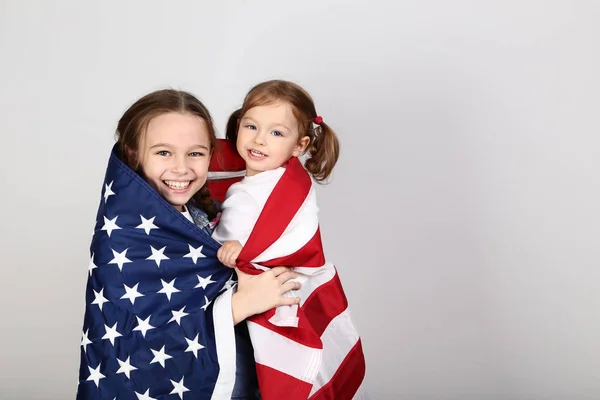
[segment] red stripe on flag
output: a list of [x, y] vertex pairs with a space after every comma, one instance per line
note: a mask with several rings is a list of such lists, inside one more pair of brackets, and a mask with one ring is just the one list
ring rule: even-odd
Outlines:
[[[238, 257], [237, 266], [244, 272], [255, 275], [263, 272], [256, 269], [249, 263], [268, 248], [280, 237], [304, 202], [312, 186], [311, 178], [300, 162], [295, 156], [287, 163], [286, 170], [278, 182], [267, 200], [251, 233], [249, 238]], [[277, 214], [277, 218], [272, 217]]]
[[211, 157], [208, 170], [212, 172], [235, 171], [242, 171], [246, 169], [246, 164], [243, 158], [239, 154], [235, 146], [226, 139], [217, 139], [217, 144]]
[[219, 180], [207, 180], [207, 186], [210, 193], [210, 197], [215, 200], [223, 202], [225, 199], [227, 191], [231, 185], [237, 182], [241, 181], [241, 177], [237, 178], [231, 178]]
[[268, 320], [273, 314], [274, 310], [261, 314], [250, 317], [250, 320], [260, 325], [292, 340], [309, 347], [316, 348], [322, 348], [322, 342], [320, 338], [323, 333], [332, 320], [348, 308], [348, 302], [342, 287], [338, 273], [333, 278], [316, 289], [313, 292], [298, 311], [299, 324], [297, 328], [293, 327], [279, 327], [272, 324]]
[[309, 400], [350, 400], [354, 397], [364, 378], [366, 369], [364, 356], [360, 338], [358, 341], [340, 365], [338, 369], [330, 381], [316, 392]]
[[348, 307], [348, 302], [344, 292], [338, 275], [336, 270], [335, 276], [329, 281], [318, 287], [306, 300], [301, 309], [318, 336], [321, 336], [331, 321]]
[[251, 321], [260, 325], [292, 340], [309, 347], [316, 348], [322, 348], [322, 342], [320, 338], [323, 333], [332, 320], [348, 308], [348, 302], [342, 287], [338, 273], [332, 279], [315, 289], [298, 311], [299, 324], [297, 328], [293, 327], [279, 327], [274, 325], [267, 320], [273, 315], [274, 310], [250, 317]]
[[312, 388], [312, 385], [301, 380], [295, 378], [280, 371], [257, 363], [256, 367], [259, 384], [259, 389], [263, 400], [306, 400], [308, 397]]
[[[243, 158], [238, 153], [236, 148], [226, 139], [218, 139], [212, 156], [210, 160], [209, 167], [209, 172], [230, 172], [245, 171], [246, 167]], [[217, 180], [207, 179], [207, 185], [211, 195], [211, 198], [220, 201], [224, 201], [226, 193], [230, 186], [235, 183], [240, 181], [242, 177], [229, 178]]]
[[317, 349], [322, 349], [323, 347], [320, 335], [316, 333], [310, 321], [301, 309], [299, 309], [297, 314], [298, 318], [298, 327], [284, 327], [276, 326], [267, 320], [273, 315], [273, 311], [255, 315], [249, 318], [249, 320], [263, 327], [289, 339], [305, 346]]
[[289, 255], [269, 260], [265, 262], [261, 262], [260, 264], [266, 267], [285, 266], [287, 265], [307, 267], [315, 267], [315, 268], [323, 266], [326, 262], [324, 254], [322, 250], [323, 247], [320, 232], [320, 228], [318, 228], [313, 238], [297, 251]]

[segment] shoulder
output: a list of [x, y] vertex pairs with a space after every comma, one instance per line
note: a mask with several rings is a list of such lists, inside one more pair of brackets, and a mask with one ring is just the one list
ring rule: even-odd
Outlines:
[[286, 171], [281, 167], [274, 170], [264, 171], [252, 176], [248, 176], [236, 184], [237, 186], [232, 189], [236, 191], [257, 192], [272, 191]]
[[241, 182], [235, 184], [228, 190], [224, 201], [219, 204], [219, 211], [223, 212], [224, 211], [233, 208], [250, 208], [254, 207], [259, 203], [256, 189], [250, 186], [240, 185]]

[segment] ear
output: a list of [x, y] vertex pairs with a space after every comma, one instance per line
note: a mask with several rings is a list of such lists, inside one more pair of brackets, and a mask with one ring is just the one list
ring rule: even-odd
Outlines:
[[309, 136], [305, 136], [300, 139], [295, 148], [293, 154], [294, 157], [297, 157], [304, 153], [310, 142], [310, 138]]

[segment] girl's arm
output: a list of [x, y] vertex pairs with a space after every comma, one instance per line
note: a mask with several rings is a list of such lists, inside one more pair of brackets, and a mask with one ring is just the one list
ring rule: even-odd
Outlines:
[[237, 290], [232, 296], [232, 312], [234, 324], [235, 325], [253, 315], [261, 313], [282, 305], [288, 305], [299, 304], [300, 298], [295, 298], [284, 297], [283, 294], [290, 290], [299, 289], [302, 285], [298, 282], [289, 282], [289, 280], [297, 278], [298, 274], [285, 267], [282, 266], [273, 268], [258, 275], [252, 275], [244, 273], [237, 268], [238, 280]]

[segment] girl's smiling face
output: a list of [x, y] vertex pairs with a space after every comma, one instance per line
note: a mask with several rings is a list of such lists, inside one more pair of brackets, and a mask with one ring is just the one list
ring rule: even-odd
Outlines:
[[299, 126], [290, 105], [284, 102], [275, 102], [275, 103], [254, 107], [248, 110], [242, 117], [239, 124], [237, 140], [237, 150], [246, 163], [247, 176], [251, 176], [264, 171], [277, 169], [283, 165], [292, 157], [298, 157], [307, 147], [310, 139], [306, 136], [300, 138]]
[[156, 189], [159, 194], [180, 211], [184, 211], [184, 205], [200, 190], [207, 180], [208, 170], [211, 154], [210, 134], [206, 123], [203, 119], [187, 113], [169, 112], [155, 117], [149, 122], [145, 133], [141, 139], [137, 153], [142, 173], [147, 182]]

